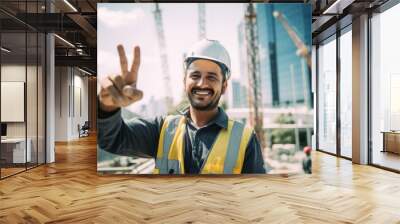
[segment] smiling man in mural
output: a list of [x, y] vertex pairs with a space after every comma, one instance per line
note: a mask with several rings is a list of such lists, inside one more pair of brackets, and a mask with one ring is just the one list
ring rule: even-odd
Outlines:
[[98, 131], [98, 144], [101, 149], [118, 155], [146, 157], [155, 159], [154, 174], [230, 174], [253, 173], [265, 173], [261, 147], [253, 130], [238, 121], [231, 120], [219, 105], [220, 98], [226, 91], [231, 69], [230, 57], [225, 47], [221, 45], [219, 41], [204, 39], [195, 44], [188, 53], [184, 60], [184, 71], [183, 84], [190, 106], [176, 115], [171, 115], [150, 119], [136, 118], [129, 120], [124, 120], [121, 116], [121, 108], [132, 104], [142, 99], [144, 93], [136, 87], [140, 63], [140, 48], [135, 46], [132, 66], [128, 70], [128, 64], [124, 49], [121, 45], [117, 46], [121, 67], [121, 74], [109, 76], [100, 81]]

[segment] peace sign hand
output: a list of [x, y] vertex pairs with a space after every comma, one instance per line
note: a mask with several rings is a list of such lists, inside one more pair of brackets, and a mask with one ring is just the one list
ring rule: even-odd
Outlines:
[[100, 105], [101, 109], [105, 111], [113, 111], [121, 107], [125, 107], [137, 101], [141, 100], [143, 96], [143, 91], [136, 89], [137, 77], [140, 64], [140, 49], [137, 45], [134, 49], [134, 57], [132, 65], [130, 70], [128, 70], [128, 64], [126, 55], [124, 49], [122, 45], [118, 45], [117, 47], [119, 55], [122, 75], [112, 75], [108, 76], [100, 81], [101, 90], [99, 95]]

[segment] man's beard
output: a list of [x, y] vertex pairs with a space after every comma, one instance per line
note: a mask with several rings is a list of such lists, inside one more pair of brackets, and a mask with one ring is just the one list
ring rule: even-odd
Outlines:
[[[218, 96], [212, 95], [212, 98], [208, 104], [204, 105], [201, 105], [203, 104], [195, 102], [198, 100], [194, 99], [193, 90], [195, 89], [192, 89], [191, 92], [187, 93], [188, 98], [191, 106], [195, 109], [201, 111], [209, 111], [214, 109], [218, 107], [218, 105], [220, 98], [222, 94], [216, 95]], [[212, 94], [214, 94], [214, 92], [212, 89]], [[199, 90], [198, 88], [197, 90]]]

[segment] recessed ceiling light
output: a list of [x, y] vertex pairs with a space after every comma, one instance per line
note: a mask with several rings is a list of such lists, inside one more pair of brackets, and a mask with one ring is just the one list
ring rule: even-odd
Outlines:
[[82, 69], [78, 67], [78, 71], [79, 70], [84, 73], [90, 76], [93, 75], [87, 71]]
[[64, 0], [64, 1], [73, 11], [78, 12], [78, 10], [69, 2], [67, 1], [69, 0]]
[[60, 36], [56, 34], [53, 35], [68, 45], [74, 48], [75, 48], [75, 45], [74, 45], [70, 42]]
[[354, 2], [354, 0], [336, 0], [325, 10], [324, 11], [322, 14], [326, 15], [333, 14], [337, 14], [335, 15], [342, 14], [344, 9], [346, 8]]
[[12, 51], [4, 47], [1, 47], [1, 51], [3, 51], [7, 53], [10, 53]]

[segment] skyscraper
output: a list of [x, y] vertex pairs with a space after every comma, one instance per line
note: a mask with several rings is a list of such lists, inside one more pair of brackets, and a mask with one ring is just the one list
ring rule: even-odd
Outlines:
[[248, 99], [247, 101], [248, 96], [247, 92], [248, 90], [245, 85], [243, 85], [241, 81], [237, 79], [233, 79], [231, 82], [232, 86], [232, 105], [231, 103], [232, 108], [244, 108], [248, 107]]
[[283, 14], [291, 27], [308, 47], [311, 48], [311, 6], [302, 4], [278, 4], [256, 4], [257, 22], [257, 27], [259, 36], [260, 54], [260, 67], [263, 107], [282, 107], [294, 105], [312, 105], [311, 92], [311, 74], [304, 60], [296, 54], [297, 48], [280, 22], [274, 18], [273, 12], [278, 11]]
[[239, 101], [234, 97], [241, 97], [240, 102], [240, 106], [238, 107], [248, 107], [248, 80], [247, 59], [247, 52], [245, 40], [245, 25], [243, 21], [238, 24], [238, 39], [239, 47], [238, 49], [240, 74], [238, 80], [238, 85], [234, 85], [231, 87], [235, 88], [235, 87], [239, 88], [233, 91], [238, 91], [241, 93], [233, 95], [233, 101]]
[[259, 53], [260, 60], [261, 90], [263, 102], [263, 107], [267, 107], [278, 106], [279, 104], [278, 78], [276, 50], [276, 36], [274, 20], [272, 13], [273, 11], [273, 4], [256, 4], [257, 26], [260, 49]]

